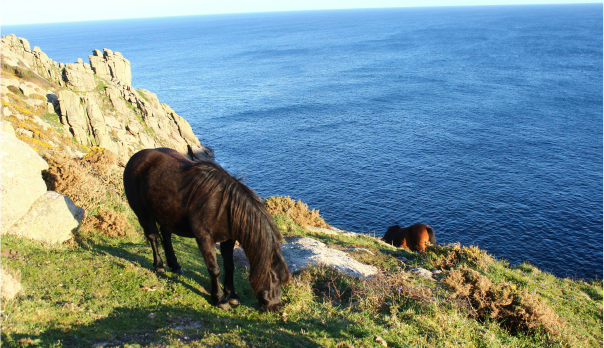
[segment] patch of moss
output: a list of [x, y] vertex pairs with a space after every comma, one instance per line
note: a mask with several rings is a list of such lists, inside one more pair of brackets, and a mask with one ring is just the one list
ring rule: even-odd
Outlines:
[[22, 97], [24, 96], [23, 93], [18, 87], [12, 85], [7, 87], [11, 92], [20, 97]]
[[4, 76], [21, 79], [21, 80], [31, 82], [43, 87], [43, 88], [56, 87], [55, 84], [40, 76], [31, 70], [27, 68], [19, 66], [12, 66], [7, 64], [3, 62], [1, 65], [2, 75]]
[[62, 133], [63, 133], [63, 126], [60, 121], [58, 115], [54, 113], [51, 113], [47, 111], [42, 116], [41, 114], [41, 118], [54, 127], [57, 132]]
[[95, 87], [95, 91], [105, 91], [106, 87], [106, 81], [103, 81], [105, 80], [101, 78], [96, 75], [94, 76], [97, 83], [97, 86]]
[[141, 89], [136, 89], [137, 92], [139, 96], [143, 98], [145, 101], [149, 102], [148, 98], [145, 95], [142, 91]]

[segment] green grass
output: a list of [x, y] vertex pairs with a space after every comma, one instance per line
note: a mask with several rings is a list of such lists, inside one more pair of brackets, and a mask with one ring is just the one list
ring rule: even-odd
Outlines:
[[7, 87], [9, 90], [10, 91], [21, 98], [23, 98], [24, 97], [23, 92], [17, 87], [12, 85]]
[[[278, 313], [261, 313], [248, 282], [248, 270], [241, 265], [236, 269], [235, 284], [243, 303], [229, 312], [211, 307], [209, 294], [210, 282], [205, 265], [194, 240], [174, 237], [175, 248], [185, 276], [157, 275], [152, 272], [151, 250], [138, 229], [126, 237], [110, 239], [99, 231], [81, 235], [80, 245], [66, 245], [49, 249], [38, 243], [11, 236], [2, 236], [2, 266], [20, 270], [23, 290], [15, 300], [3, 302], [2, 325], [2, 344], [8, 347], [37, 346], [89, 346], [105, 342], [110, 346], [138, 347], [181, 346], [204, 347], [210, 346], [257, 347], [276, 346], [299, 347], [376, 347], [375, 337], [380, 336], [391, 347], [528, 347], [540, 347], [549, 345], [586, 346], [602, 346], [602, 282], [560, 279], [526, 264], [511, 268], [505, 261], [494, 261], [480, 270], [494, 281], [508, 281], [538, 293], [566, 322], [567, 332], [557, 338], [542, 332], [511, 333], [498, 323], [471, 319], [466, 311], [447, 296], [448, 292], [442, 285], [419, 279], [407, 270], [414, 265], [428, 265], [427, 257], [388, 246], [368, 236], [351, 237], [322, 235], [304, 230], [282, 214], [275, 219], [285, 236], [302, 235], [318, 239], [337, 249], [352, 245], [370, 249], [376, 256], [354, 251], [350, 256], [375, 265], [387, 274], [398, 274], [405, 278], [411, 288], [424, 289], [431, 294], [423, 299], [390, 288], [384, 283], [380, 289], [373, 283], [356, 280], [322, 267], [316, 267], [296, 274], [283, 291], [284, 308]], [[373, 303], [367, 298], [354, 297], [360, 293], [373, 294], [372, 286], [386, 294], [384, 302]], [[406, 256], [409, 260], [407, 265], [395, 260], [392, 256]], [[333, 295], [334, 288], [342, 292], [340, 297]]]
[[137, 91], [137, 92], [139, 96], [143, 98], [145, 101], [149, 102], [148, 98], [146, 97], [140, 88], [135, 90]]
[[1, 67], [2, 75], [6, 77], [11, 77], [20, 79], [26, 81], [32, 82], [44, 88], [55, 87], [55, 84], [43, 78], [31, 70], [27, 68], [20, 66], [12, 66], [2, 62]]
[[55, 113], [54, 114], [47, 111], [45, 113], [41, 115], [41, 118], [51, 125], [57, 132], [62, 134], [64, 131], [63, 126], [59, 120], [59, 116]]
[[96, 75], [94, 75], [95, 80], [97, 84], [96, 88], [95, 86], [95, 91], [104, 92], [106, 88], [106, 81], [102, 78], [101, 78]]

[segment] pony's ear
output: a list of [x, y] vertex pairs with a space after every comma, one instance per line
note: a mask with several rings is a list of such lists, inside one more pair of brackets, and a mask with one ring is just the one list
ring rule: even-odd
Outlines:
[[286, 284], [289, 280], [290, 276], [290, 273], [288, 268], [287, 263], [281, 254], [282, 253], [275, 252], [273, 255], [273, 269], [277, 275], [282, 284]]

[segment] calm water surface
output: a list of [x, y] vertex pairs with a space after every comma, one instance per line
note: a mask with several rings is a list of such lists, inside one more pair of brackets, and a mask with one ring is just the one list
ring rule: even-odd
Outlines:
[[151, 90], [190, 122], [201, 141], [215, 149], [218, 161], [230, 171], [247, 175], [246, 183], [263, 196], [288, 195], [321, 210], [328, 223], [343, 229], [381, 234], [392, 224], [409, 225], [421, 221], [434, 227], [439, 243], [475, 244], [513, 263], [528, 261], [559, 276], [602, 277], [603, 133], [602, 4], [582, 5], [510, 6], [360, 10], [202, 16], [3, 27], [3, 34], [13, 33], [26, 38], [58, 62], [73, 62], [105, 47], [121, 52], [132, 62], [133, 86]]

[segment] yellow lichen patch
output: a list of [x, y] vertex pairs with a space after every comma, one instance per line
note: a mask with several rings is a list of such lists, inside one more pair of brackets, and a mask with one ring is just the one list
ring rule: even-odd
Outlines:
[[25, 115], [34, 115], [35, 113], [30, 110], [28, 104], [21, 99], [16, 95], [13, 93], [9, 93], [7, 96], [10, 102], [8, 102], [4, 100], [2, 100], [2, 105], [8, 107], [14, 111]]
[[38, 150], [45, 149], [53, 149], [58, 147], [53, 146], [50, 144], [36, 137], [32, 138], [24, 136], [19, 136], [18, 138], [34, 148], [34, 149]]
[[18, 112], [25, 115], [33, 115], [35, 114], [25, 108], [23, 108], [17, 105], [12, 105], [13, 108]]
[[47, 98], [39, 94], [35, 93], [28, 96], [30, 97], [28, 98], [40, 100], [46, 102], [47, 102]]

